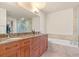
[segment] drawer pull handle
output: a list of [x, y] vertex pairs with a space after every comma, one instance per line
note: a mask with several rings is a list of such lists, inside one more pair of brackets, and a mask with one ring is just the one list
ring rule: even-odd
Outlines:
[[26, 44], [30, 42], [28, 41], [26, 42], [23, 43]]
[[17, 47], [17, 45], [15, 45], [13, 46], [4, 48], [6, 49], [10, 49], [14, 47]]

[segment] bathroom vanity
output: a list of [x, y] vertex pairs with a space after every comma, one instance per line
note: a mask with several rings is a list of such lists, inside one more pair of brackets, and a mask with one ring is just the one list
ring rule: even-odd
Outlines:
[[[36, 57], [40, 56], [47, 50], [48, 46], [48, 35], [46, 34], [42, 34], [40, 33], [45, 33], [44, 28], [45, 30], [44, 26], [40, 25], [40, 22], [42, 25], [44, 21], [42, 20], [44, 19], [41, 19], [41, 16], [35, 14], [30, 12], [27, 10], [27, 11], [22, 8], [16, 7], [18, 8], [14, 8], [17, 6], [13, 6], [12, 4], [12, 6], [6, 3], [4, 4], [1, 5], [4, 6], [2, 5], [7, 6], [9, 6], [17, 10], [12, 10], [12, 11], [10, 10], [10, 12], [8, 12], [6, 11], [10, 9], [6, 8], [8, 7], [4, 8], [0, 8], [0, 57]], [[10, 34], [14, 34], [16, 33], [21, 36], [14, 35], [14, 36]], [[23, 33], [28, 33], [31, 32], [31, 34], [25, 34]], [[34, 22], [34, 19], [38, 19], [37, 20], [37, 23], [36, 20]], [[19, 34], [17, 33], [21, 33], [21, 35]], [[31, 18], [35, 18], [33, 19]], [[39, 21], [41, 20], [41, 22]], [[34, 26], [35, 25], [37, 26]]]
[[3, 57], [39, 57], [40, 56], [47, 50], [48, 46], [48, 35], [46, 34], [28, 34], [30, 35], [19, 36], [21, 37], [9, 38], [4, 40], [4, 38], [1, 42], [0, 40], [0, 56]]

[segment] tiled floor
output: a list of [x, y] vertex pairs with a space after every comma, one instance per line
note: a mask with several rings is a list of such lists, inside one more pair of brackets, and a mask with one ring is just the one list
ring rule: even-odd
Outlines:
[[79, 57], [79, 48], [71, 47], [61, 45], [57, 44], [53, 44], [49, 42], [48, 50], [41, 56], [44, 57]]

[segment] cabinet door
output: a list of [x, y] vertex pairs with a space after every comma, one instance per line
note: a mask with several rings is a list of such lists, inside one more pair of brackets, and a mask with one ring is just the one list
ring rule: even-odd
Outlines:
[[30, 53], [31, 57], [36, 57], [40, 56], [39, 50], [41, 48], [39, 47], [40, 43], [39, 41], [40, 41], [39, 37], [34, 37], [31, 41]]
[[30, 55], [30, 48], [26, 46], [22, 47], [21, 50], [20, 54], [22, 54], [19, 56], [24, 57], [29, 57]]
[[24, 50], [24, 56], [29, 57], [30, 55], [30, 47], [25, 47]]
[[20, 56], [23, 57], [24, 57], [24, 47], [21, 47], [20, 50]]
[[47, 35], [42, 35], [44, 36], [40, 36], [40, 55], [41, 55], [47, 50], [48, 46], [48, 40]]
[[42, 55], [44, 51], [44, 43], [41, 38], [40, 47], [40, 55]]
[[46, 36], [45, 39], [45, 50], [49, 49], [48, 48], [48, 36]]
[[31, 57], [36, 57], [40, 56], [39, 48], [35, 48], [37, 49], [32, 49], [31, 52]]
[[20, 53], [21, 57], [25, 57], [23, 56], [29, 57], [30, 55], [30, 39], [23, 39], [25, 40], [21, 40], [20, 46], [22, 47], [20, 47], [21, 49]]

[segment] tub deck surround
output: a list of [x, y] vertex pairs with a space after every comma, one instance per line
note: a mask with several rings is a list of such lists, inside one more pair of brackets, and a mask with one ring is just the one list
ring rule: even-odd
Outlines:
[[[2, 39], [4, 40], [0, 42], [0, 56], [3, 57], [3, 56], [6, 57], [36, 57], [40, 56], [47, 50], [48, 46], [48, 35], [46, 34], [27, 34], [29, 35], [25, 35], [13, 38], [6, 39]], [[8, 54], [8, 52], [9, 52], [9, 53]]]
[[48, 34], [48, 37], [51, 38], [59, 39], [70, 40], [74, 40], [74, 37], [77, 37], [73, 35], [67, 35], [55, 34]]

